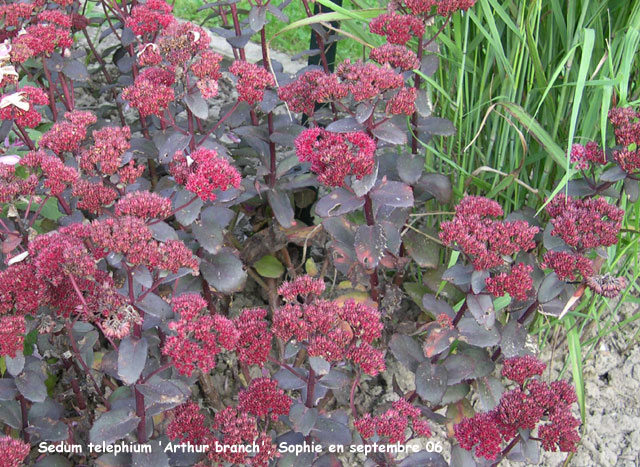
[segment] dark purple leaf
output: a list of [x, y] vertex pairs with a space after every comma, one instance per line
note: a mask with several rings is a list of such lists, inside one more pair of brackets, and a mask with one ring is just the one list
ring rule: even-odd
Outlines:
[[264, 26], [266, 22], [266, 18], [267, 6], [253, 6], [249, 12], [249, 25], [252, 30], [256, 32], [260, 31]]
[[442, 398], [441, 405], [447, 405], [455, 403], [460, 401], [466, 397], [470, 390], [469, 384], [465, 383], [460, 383], [449, 386], [446, 391]]
[[[404, 236], [403, 239], [404, 245], [408, 254], [420, 267], [424, 268], [435, 269], [440, 263], [440, 253], [441, 249], [440, 245], [421, 234], [410, 229]], [[437, 234], [432, 230], [430, 228], [429, 233], [432, 237], [437, 238]]]
[[436, 321], [429, 323], [425, 329], [426, 331], [425, 339], [423, 345], [424, 354], [425, 354], [427, 358], [431, 358], [439, 354], [448, 350], [451, 345], [458, 337], [458, 333], [456, 329], [442, 328]]
[[147, 416], [153, 416], [171, 409], [185, 402], [191, 392], [188, 387], [181, 380], [165, 380], [156, 376], [144, 384], [140, 384], [136, 385], [136, 389], [145, 396], [145, 404]]
[[318, 376], [323, 376], [329, 373], [331, 367], [330, 363], [326, 361], [323, 357], [318, 357], [310, 356], [309, 359], [309, 364], [316, 374]]
[[91, 443], [98, 444], [104, 443], [108, 445], [124, 437], [137, 427], [140, 418], [136, 416], [134, 412], [128, 409], [117, 409], [102, 414], [94, 423], [89, 433], [89, 438]]
[[473, 455], [468, 451], [456, 444], [453, 448], [451, 454], [451, 461], [450, 465], [458, 467], [477, 467], [478, 465], [474, 459]]
[[291, 228], [295, 223], [294, 218], [295, 214], [288, 195], [285, 192], [273, 190], [269, 190], [267, 193], [267, 198], [270, 206], [276, 219], [281, 226], [285, 228]]
[[147, 314], [151, 315], [160, 320], [171, 318], [173, 314], [171, 307], [167, 302], [157, 295], [153, 293], [148, 293], [142, 300], [136, 303], [136, 306], [143, 310]]
[[69, 427], [61, 421], [46, 417], [40, 417], [30, 422], [29, 426], [26, 430], [28, 433], [38, 435], [43, 441], [58, 442], [67, 439], [69, 436]]
[[319, 442], [325, 446], [332, 445], [346, 445], [351, 444], [352, 440], [351, 430], [344, 424], [336, 420], [321, 416], [317, 419], [314, 427], [312, 430], [312, 434]]
[[442, 118], [436, 117], [428, 117], [420, 120], [419, 127], [422, 131], [424, 131], [433, 135], [446, 136], [451, 136], [455, 134], [456, 130], [452, 122], [448, 120]]
[[394, 181], [384, 180], [370, 192], [371, 199], [378, 204], [393, 207], [412, 207], [414, 203], [413, 193], [411, 187], [403, 183]]
[[232, 47], [237, 48], [244, 48], [249, 42], [253, 34], [249, 33], [246, 33], [239, 36], [235, 36], [227, 37], [226, 39], [227, 41]]
[[278, 381], [279, 387], [285, 390], [294, 390], [303, 388], [307, 386], [306, 380], [302, 379], [307, 377], [307, 371], [302, 368], [293, 368], [295, 372], [299, 374], [300, 377], [294, 374], [285, 368], [281, 368], [275, 374], [273, 378]]
[[497, 406], [504, 391], [504, 387], [500, 380], [493, 376], [490, 375], [476, 379], [476, 383], [477, 391], [481, 409], [484, 411], [489, 411], [493, 409]]
[[187, 94], [184, 98], [184, 101], [189, 110], [193, 113], [194, 116], [205, 121], [208, 117], [208, 107], [207, 103], [198, 92], [198, 93]]
[[176, 131], [171, 131], [167, 132], [157, 132], [154, 137], [153, 141], [158, 149], [158, 155], [161, 163], [167, 163], [172, 161], [175, 153], [182, 151], [187, 147], [191, 138], [191, 135], [184, 135]]
[[406, 457], [397, 465], [400, 467], [448, 467], [449, 464], [444, 459], [441, 454], [435, 452], [422, 451], [410, 454]]
[[387, 241], [384, 229], [379, 225], [370, 226], [364, 225], [360, 225], [356, 231], [354, 244], [357, 257], [360, 262], [365, 268], [370, 270], [376, 268], [385, 251]]
[[415, 103], [416, 109], [418, 113], [421, 117], [427, 117], [431, 116], [433, 110], [433, 106], [429, 97], [424, 89], [420, 89], [417, 94]]
[[163, 448], [155, 445], [151, 452], [137, 452], [132, 454], [132, 465], [138, 467], [170, 467], [169, 458], [165, 452], [163, 452]]
[[351, 381], [351, 377], [342, 371], [335, 369], [331, 369], [331, 371], [320, 379], [318, 382], [327, 388], [332, 389], [338, 389], [346, 387]]
[[165, 242], [168, 240], [178, 240], [178, 236], [174, 228], [173, 228], [164, 222], [159, 222], [154, 224], [149, 226], [149, 227], [153, 234], [153, 238], [161, 242]]
[[424, 167], [425, 160], [423, 156], [409, 153], [404, 153], [397, 158], [397, 167], [398, 173], [402, 181], [409, 185], [414, 185], [421, 177]]
[[525, 350], [525, 346], [527, 337], [527, 332], [526, 328], [515, 320], [510, 320], [503, 328], [500, 346], [503, 356], [506, 358], [525, 355], [529, 353]]
[[123, 27], [122, 29], [121, 38], [121, 42], [124, 47], [129, 47], [135, 40], [135, 36], [134, 31], [127, 27]]
[[455, 317], [456, 313], [450, 305], [446, 301], [437, 298], [431, 294], [425, 294], [422, 298], [422, 305], [425, 310], [431, 314], [435, 320], [439, 315], [443, 313], [453, 319]]
[[34, 371], [30, 370], [26, 370], [14, 379], [15, 384], [19, 392], [26, 399], [32, 402], [43, 402], [47, 396], [47, 389], [44, 383], [42, 376]]
[[479, 294], [485, 289], [486, 285], [486, 279], [490, 277], [490, 272], [487, 270], [482, 270], [480, 271], [474, 270], [471, 277], [471, 287], [473, 294]]
[[185, 189], [180, 189], [174, 198], [173, 205], [174, 209], [178, 208], [185, 205], [190, 202], [187, 206], [175, 212], [175, 216], [177, 221], [184, 226], [189, 226], [196, 220], [204, 203], [199, 197], [195, 201], [191, 202], [195, 195], [191, 192]]
[[5, 363], [9, 374], [13, 376], [17, 376], [21, 373], [24, 368], [25, 362], [25, 356], [21, 350], [16, 352], [16, 354], [13, 358], [8, 355], [5, 355]]
[[85, 65], [81, 62], [77, 60], [69, 60], [65, 62], [62, 71], [65, 76], [75, 81], [87, 81], [89, 78], [89, 74]]
[[640, 192], [639, 185], [638, 181], [628, 178], [624, 179], [624, 190], [628, 197], [630, 202], [634, 203], [638, 200]]
[[373, 113], [374, 108], [375, 108], [373, 104], [369, 102], [363, 102], [357, 105], [355, 119], [358, 123], [363, 124], [366, 122]]
[[391, 339], [389, 345], [389, 349], [396, 359], [406, 368], [411, 372], [415, 372], [420, 363], [425, 360], [424, 353], [421, 347], [412, 337], [395, 333]]
[[227, 294], [239, 291], [243, 288], [246, 281], [247, 275], [242, 263], [230, 250], [225, 248], [215, 255], [211, 255], [208, 260], [203, 261], [200, 266], [201, 274], [216, 291]]
[[495, 322], [495, 310], [493, 306], [493, 302], [491, 296], [486, 294], [476, 295], [470, 293], [467, 296], [467, 306], [477, 322], [488, 329], [492, 328]]
[[427, 173], [420, 178], [420, 179], [416, 184], [416, 190], [419, 186], [420, 189], [426, 191], [440, 203], [445, 204], [450, 202], [452, 194], [452, 185], [449, 177], [438, 173]]
[[468, 265], [457, 264], [446, 270], [442, 276], [442, 279], [447, 281], [463, 289], [468, 289], [471, 282], [472, 275], [473, 271], [473, 265]]
[[591, 187], [587, 181], [583, 179], [578, 179], [576, 180], [570, 180], [567, 184], [567, 192], [568, 196], [575, 197], [579, 197], [590, 196], [596, 193], [595, 189]]
[[34, 464], [34, 467], [72, 467], [71, 461], [65, 457], [59, 454], [53, 454], [55, 455], [50, 455], [43, 457]]
[[366, 175], [359, 180], [355, 176], [351, 177], [351, 187], [357, 197], [362, 197], [368, 193], [372, 189], [375, 184], [377, 180], [378, 172], [378, 164], [376, 164], [371, 174]]
[[293, 424], [292, 428], [297, 432], [302, 434], [303, 436], [307, 436], [313, 428], [318, 418], [318, 410], [315, 408], [307, 408], [303, 403], [296, 403], [291, 408], [289, 414], [289, 419]]
[[18, 395], [18, 391], [13, 379], [8, 378], [0, 379], [0, 400], [12, 400]]
[[364, 205], [364, 199], [356, 196], [343, 188], [338, 188], [321, 198], [315, 205], [315, 211], [318, 216], [325, 218], [329, 217], [340, 216], [358, 209]]
[[439, 65], [439, 61], [440, 61], [438, 56], [434, 54], [427, 54], [422, 58], [420, 66], [420, 71], [425, 75], [431, 77], [437, 70]]
[[267, 113], [271, 112], [275, 108], [279, 101], [277, 93], [273, 91], [269, 90], [265, 90], [264, 95], [262, 101], [260, 101], [259, 106], [263, 113]]
[[11, 401], [0, 401], [0, 420], [15, 429], [22, 429], [22, 421], [20, 405], [18, 401], [13, 400]]
[[621, 167], [616, 165], [608, 169], [602, 173], [599, 177], [601, 181], [610, 182], [616, 182], [620, 180], [625, 179], [628, 173], [621, 168]]
[[352, 132], [361, 131], [365, 128], [355, 118], [351, 117], [347, 117], [333, 122], [329, 124], [326, 128], [327, 131], [339, 133], [347, 133]]
[[448, 383], [448, 377], [447, 370], [441, 365], [433, 364], [428, 360], [424, 360], [418, 367], [416, 371], [415, 378], [416, 391], [422, 399], [436, 405], [441, 401], [442, 397], [446, 391]]
[[555, 272], [552, 272], [544, 278], [539, 288], [538, 293], [538, 301], [541, 303], [545, 303], [549, 302], [560, 295], [564, 288], [565, 282], [560, 280]]
[[148, 343], [145, 337], [138, 339], [131, 336], [127, 336], [120, 342], [118, 350], [118, 376], [125, 384], [130, 385], [134, 384], [140, 376], [145, 366], [147, 358]]
[[500, 342], [500, 334], [496, 326], [493, 326], [490, 330], [481, 325], [472, 316], [464, 316], [459, 322], [457, 327], [460, 334], [459, 339], [471, 345], [482, 347], [488, 347], [496, 345]]
[[371, 129], [371, 133], [375, 136], [380, 140], [395, 145], [403, 145], [407, 143], [407, 132], [397, 127], [392, 121], [387, 121], [383, 123], [378, 125]]

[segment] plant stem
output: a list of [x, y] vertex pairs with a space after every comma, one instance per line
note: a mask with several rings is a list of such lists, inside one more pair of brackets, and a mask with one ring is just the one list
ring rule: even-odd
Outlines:
[[28, 426], [28, 413], [27, 404], [24, 396], [20, 395], [17, 398], [20, 403], [21, 413], [22, 424], [22, 428], [21, 432], [23, 439], [26, 443], [30, 443], [30, 436], [26, 429]]
[[307, 392], [305, 405], [309, 408], [313, 408], [314, 402], [315, 385], [316, 381], [314, 369], [310, 368], [309, 373], [307, 384]]
[[[370, 285], [371, 291], [371, 296], [374, 301], [378, 302], [379, 298], [379, 294], [378, 287], [379, 286], [377, 266], [369, 276]], [[372, 226], [375, 225], [375, 221], [373, 211], [372, 202], [370, 197], [368, 193], [365, 196], [365, 202], [364, 209], [366, 221], [368, 226]]]

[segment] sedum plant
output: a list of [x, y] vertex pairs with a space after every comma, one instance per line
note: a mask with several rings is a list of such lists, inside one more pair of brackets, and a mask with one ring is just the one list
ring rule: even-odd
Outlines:
[[[330, 65], [325, 52], [338, 39], [303, 0], [319, 48], [308, 52], [321, 60], [290, 77], [269, 55], [265, 24], [271, 16], [286, 20], [285, 3], [253, 0], [247, 13], [232, 0], [208, 5], [224, 24], [212, 31], [233, 46], [231, 63], [210, 48], [210, 30], [175, 18], [165, 0], [125, 1], [9, 1], [0, 7], [1, 133], [0, 180], [2, 267], [0, 274], [0, 351], [4, 375], [0, 380], [0, 416], [6, 436], [0, 438], [1, 465], [220, 465], [347, 465], [356, 461], [374, 465], [447, 465], [440, 449], [424, 449], [404, 456], [375, 447], [434, 439], [437, 425], [449, 427], [452, 465], [484, 465], [485, 460], [536, 460], [540, 449], [575, 452], [580, 422], [572, 413], [575, 391], [566, 381], [543, 382], [544, 365], [526, 347], [527, 330], [539, 312], [561, 317], [586, 293], [614, 297], [625, 287], [624, 280], [601, 272], [605, 247], [616, 244], [625, 213], [607, 199], [625, 194], [637, 199], [638, 115], [628, 108], [611, 112], [618, 146], [612, 150], [575, 146], [570, 154], [583, 178], [570, 181], [567, 192], [548, 199], [540, 217], [527, 208], [506, 215], [498, 203], [474, 193], [455, 201], [449, 174], [425, 172], [422, 149], [434, 138], [455, 134], [453, 124], [433, 115], [424, 80], [438, 68], [437, 39], [454, 15], [473, 7], [474, 0], [400, 0], [372, 12], [369, 30], [379, 43], [363, 58]], [[441, 210], [454, 203], [456, 212], [435, 231], [429, 226], [414, 227], [413, 215], [425, 210]], [[263, 57], [257, 64], [247, 60], [245, 45], [259, 35]], [[388, 384], [385, 400], [373, 406], [362, 394]], [[399, 362], [414, 389], [401, 388], [394, 377]], [[330, 276], [344, 278], [353, 289], [328, 287]], [[122, 446], [153, 446], [153, 452], [108, 450]], [[170, 448], [174, 444], [208, 446], [208, 451]], [[257, 445], [253, 453], [230, 450], [228, 446]], [[331, 446], [359, 446], [356, 450], [332, 451]], [[72, 452], [71, 445], [104, 447]], [[471, 390], [478, 394], [478, 405], [471, 407]], [[500, 368], [507, 385], [493, 375]]]

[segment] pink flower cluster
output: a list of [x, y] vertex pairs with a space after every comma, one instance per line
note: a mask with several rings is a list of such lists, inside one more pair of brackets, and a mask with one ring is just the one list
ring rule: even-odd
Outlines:
[[577, 274], [585, 278], [592, 276], [594, 272], [592, 262], [589, 258], [576, 253], [561, 251], [547, 251], [543, 258], [543, 267], [553, 269], [557, 275], [562, 280], [574, 280]]
[[130, 147], [131, 132], [129, 126], [123, 127], [106, 127], [96, 130], [92, 133], [94, 144], [89, 148], [81, 153], [79, 164], [81, 169], [88, 174], [100, 173], [104, 175], [113, 175], [118, 171], [122, 163], [122, 159], [124, 154]]
[[100, 214], [104, 207], [110, 206], [119, 196], [118, 192], [112, 188], [104, 185], [102, 181], [94, 183], [85, 179], [80, 178], [74, 183], [72, 195], [78, 198], [77, 207], [93, 214]]
[[492, 411], [476, 413], [472, 418], [466, 418], [454, 426], [455, 435], [462, 448], [475, 451], [476, 456], [492, 460], [496, 459], [500, 453], [503, 443], [508, 443], [518, 434], [518, 430], [538, 430], [537, 436], [541, 441], [543, 449], [550, 451], [574, 452], [580, 437], [576, 429], [581, 424], [571, 413], [571, 405], [577, 400], [574, 389], [566, 381], [562, 380], [547, 384], [531, 377], [539, 375], [545, 370], [545, 364], [532, 357], [514, 357], [505, 361], [502, 375], [520, 384], [517, 388], [503, 393], [498, 405]]
[[16, 168], [15, 165], [0, 163], [0, 203], [7, 203], [13, 201], [18, 195], [28, 195], [33, 194], [38, 181], [38, 177], [32, 174], [27, 179], [23, 179], [15, 175]]
[[238, 188], [241, 182], [241, 176], [237, 169], [227, 160], [219, 156], [215, 150], [201, 148], [196, 150], [187, 156], [180, 152], [176, 153], [170, 166], [170, 171], [177, 183], [184, 184], [186, 189], [195, 194], [204, 201], [212, 201], [216, 199], [215, 189], [225, 191], [231, 187]]
[[325, 185], [338, 187], [343, 185], [345, 176], [352, 175], [359, 179], [372, 172], [374, 164], [374, 156], [376, 149], [376, 142], [364, 132], [342, 133], [333, 133], [317, 127], [304, 130], [295, 140], [296, 152], [300, 162], [310, 162], [312, 171], [318, 175], [318, 180]]
[[497, 297], [509, 294], [513, 299], [523, 301], [527, 299], [527, 292], [533, 288], [533, 280], [530, 273], [533, 271], [533, 266], [519, 263], [512, 267], [509, 273], [500, 273], [486, 279], [486, 285], [488, 292]]
[[266, 88], [275, 86], [275, 81], [272, 75], [266, 69], [255, 64], [249, 63], [245, 61], [235, 60], [229, 69], [230, 72], [238, 77], [237, 87], [238, 95], [238, 99], [252, 105], [262, 100], [264, 96], [264, 92]]
[[236, 351], [240, 362], [249, 365], [256, 364], [262, 366], [266, 361], [271, 349], [272, 333], [268, 328], [268, 323], [266, 319], [267, 311], [261, 308], [253, 308], [251, 309], [245, 309], [235, 321], [236, 326], [239, 332], [239, 338]]
[[0, 99], [0, 120], [15, 120], [16, 124], [22, 127], [34, 128], [40, 124], [42, 118], [39, 112], [35, 108], [36, 105], [45, 105], [49, 103], [49, 98], [43, 90], [37, 87], [29, 86], [24, 86], [11, 94], [5, 94]]
[[266, 419], [268, 417], [273, 421], [277, 420], [279, 415], [288, 415], [293, 401], [282, 389], [278, 388], [278, 382], [269, 378], [258, 378], [251, 381], [249, 387], [241, 392], [238, 397], [238, 411]]
[[534, 237], [540, 230], [521, 220], [510, 222], [491, 219], [503, 215], [503, 210], [497, 202], [483, 197], [473, 196], [466, 196], [455, 208], [456, 213], [452, 220], [441, 224], [440, 239], [447, 245], [457, 244], [466, 256], [470, 256], [475, 270], [481, 270], [495, 268], [504, 264], [503, 256], [510, 256], [520, 251], [527, 251], [535, 247]]
[[360, 61], [353, 63], [348, 59], [337, 67], [336, 75], [342, 79], [342, 83], [346, 86], [356, 102], [372, 99], [378, 97], [384, 92], [400, 88], [404, 85], [404, 81], [403, 77], [388, 66], [381, 67], [371, 63], [364, 63]]
[[547, 204], [546, 209], [550, 216], [553, 227], [551, 235], [560, 237], [568, 245], [575, 248], [580, 253], [587, 249], [616, 244], [624, 215], [624, 211], [609, 203], [603, 198], [576, 199], [559, 194]]
[[8, 436], [2, 436], [0, 439], [0, 464], [4, 467], [17, 467], [21, 466], [23, 461], [28, 455], [30, 451], [30, 445], [18, 439], [15, 439]]
[[176, 98], [172, 86], [174, 82], [175, 78], [173, 71], [155, 67], [151, 67], [146, 69], [136, 77], [134, 84], [125, 88], [122, 93], [122, 98], [130, 102], [133, 107], [137, 108], [142, 118], [152, 115], [161, 116], [170, 103]]
[[160, 36], [157, 42], [160, 52], [166, 59], [170, 63], [175, 66], [183, 66], [199, 52], [206, 50], [209, 46], [210, 40], [209, 36], [204, 29], [189, 22], [173, 22], [161, 30]]
[[476, 0], [401, 0], [401, 3], [405, 5], [414, 15], [422, 15], [430, 13], [435, 9], [436, 13], [441, 16], [447, 16], [454, 13], [459, 10], [467, 10], [473, 6]]
[[348, 93], [347, 87], [340, 82], [335, 74], [327, 74], [323, 71], [316, 70], [306, 72], [301, 75], [294, 81], [286, 85], [279, 87], [278, 92], [279, 97], [286, 103], [291, 111], [296, 112], [302, 112], [309, 116], [313, 115], [316, 104], [337, 101], [345, 97]]
[[154, 218], [165, 218], [171, 215], [172, 211], [171, 201], [155, 193], [143, 191], [138, 191], [129, 193], [118, 201], [115, 206], [115, 214], [119, 216], [133, 216], [145, 219]]
[[375, 18], [369, 23], [370, 31], [375, 34], [381, 35], [386, 37], [388, 43], [393, 44], [405, 45], [412, 37], [416, 37], [420, 38], [423, 36], [425, 29], [423, 21], [416, 17], [411, 15], [402, 15], [394, 11], [395, 12], [386, 13]]
[[175, 20], [171, 12], [173, 7], [162, 0], [147, 0], [146, 4], [139, 4], [133, 7], [129, 16], [126, 21], [125, 25], [133, 31], [136, 35], [153, 34], [168, 26]]
[[570, 158], [571, 162], [574, 163], [576, 168], [584, 170], [588, 169], [593, 164], [603, 165], [607, 163], [606, 157], [603, 150], [594, 142], [588, 142], [586, 145], [574, 144], [571, 149]]
[[384, 354], [372, 346], [372, 342], [380, 337], [383, 326], [378, 311], [366, 305], [350, 300], [341, 305], [335, 302], [320, 299], [319, 296], [324, 288], [320, 281], [307, 276], [302, 276], [291, 282], [285, 282], [279, 289], [287, 303], [274, 311], [272, 329], [274, 334], [285, 341], [295, 338], [297, 341], [306, 343], [308, 355], [321, 357], [330, 362], [348, 359], [359, 365], [363, 372], [374, 376], [385, 369]]
[[73, 39], [71, 33], [72, 22], [70, 17], [60, 10], [45, 10], [38, 14], [36, 18], [31, 20], [31, 24], [26, 26], [23, 33], [18, 35], [12, 39], [11, 55], [12, 61], [21, 63], [32, 57], [42, 56], [48, 57], [58, 48], [62, 49], [71, 47], [73, 44]]
[[384, 44], [382, 46], [372, 49], [369, 56], [370, 58], [380, 64], [388, 64], [394, 68], [399, 68], [406, 71], [418, 68], [420, 64], [416, 54], [411, 50], [404, 46], [392, 44]]
[[[197, 445], [209, 444], [208, 458], [215, 463], [267, 467], [270, 460], [278, 456], [277, 450], [270, 436], [266, 433], [258, 430], [256, 418], [233, 407], [228, 407], [218, 412], [209, 428], [204, 416], [194, 402], [190, 401], [174, 409], [174, 418], [167, 428], [167, 435], [172, 439], [177, 439]], [[216, 449], [216, 446], [250, 445], [253, 443], [258, 445], [258, 452], [252, 457], [241, 451], [232, 451], [228, 449]]]
[[48, 154], [44, 151], [32, 151], [20, 160], [21, 165], [33, 169], [41, 169], [44, 180], [44, 187], [49, 189], [50, 195], [56, 196], [75, 183], [79, 176], [78, 172], [72, 167], [66, 166], [58, 157]]
[[87, 127], [95, 123], [97, 119], [93, 113], [81, 111], [73, 111], [65, 114], [66, 121], [57, 121], [42, 137], [39, 143], [41, 147], [51, 149], [55, 154], [60, 155], [65, 152], [73, 152], [77, 151], [87, 135]]
[[191, 70], [198, 79], [196, 84], [202, 95], [206, 99], [215, 97], [218, 93], [218, 80], [221, 76], [220, 69], [220, 61], [222, 60], [222, 56], [210, 50], [203, 50], [198, 59], [191, 66]]
[[179, 321], [169, 323], [169, 329], [176, 332], [176, 335], [168, 336], [162, 349], [163, 354], [170, 356], [176, 369], [182, 374], [190, 376], [196, 368], [206, 374], [215, 367], [216, 357], [223, 349], [233, 350], [238, 342], [239, 334], [232, 321], [219, 314], [210, 314], [207, 308], [207, 303], [199, 294], [189, 293], [173, 299], [172, 304], [174, 312], [180, 316]]
[[636, 112], [630, 107], [625, 108], [615, 108], [609, 111], [609, 119], [613, 126], [617, 143], [624, 148], [614, 151], [613, 156], [623, 170], [629, 173], [636, 173], [640, 168], [640, 112]]
[[[413, 406], [405, 399], [402, 398], [392, 403], [392, 407], [385, 412], [372, 418], [370, 414], [366, 414], [361, 418], [355, 421], [354, 425], [364, 439], [372, 438], [376, 433], [381, 437], [387, 437], [390, 444], [405, 443], [413, 437], [423, 437], [427, 438], [432, 436], [431, 430], [427, 421], [421, 418], [421, 412], [419, 408]], [[408, 438], [405, 434], [410, 425], [412, 429], [412, 436]]]

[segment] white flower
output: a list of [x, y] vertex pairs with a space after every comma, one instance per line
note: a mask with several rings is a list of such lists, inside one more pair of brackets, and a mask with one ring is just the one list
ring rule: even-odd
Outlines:
[[17, 92], [3, 97], [0, 101], [0, 108], [4, 108], [12, 105], [24, 111], [28, 111], [30, 107], [30, 103], [26, 100], [24, 92]]

